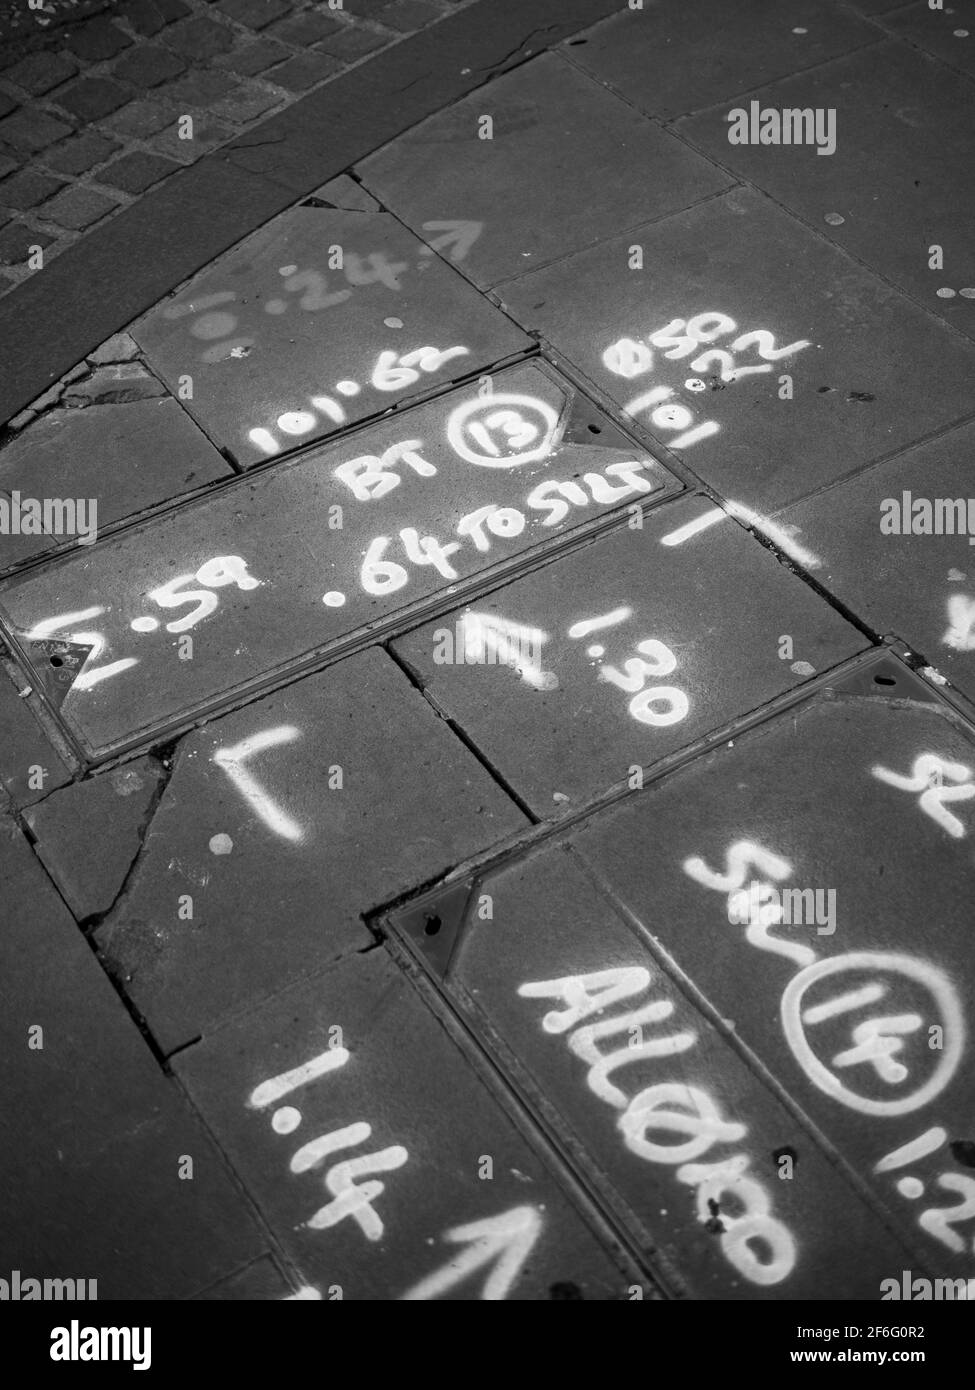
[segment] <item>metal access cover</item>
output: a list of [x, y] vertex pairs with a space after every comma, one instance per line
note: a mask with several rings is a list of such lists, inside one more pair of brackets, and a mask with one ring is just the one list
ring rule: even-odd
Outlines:
[[149, 362], [217, 444], [245, 466], [336, 431], [444, 383], [463, 378], [530, 347], [532, 341], [419, 239], [389, 215], [301, 206], [276, 219], [195, 278], [181, 294], [156, 306], [133, 331]]
[[48, 639], [55, 637], [91, 648], [87, 663], [64, 695], [59, 714], [91, 758], [125, 746], [199, 713], [299, 661], [308, 666], [325, 648], [348, 647], [353, 634], [385, 624], [404, 608], [427, 616], [434, 596], [463, 594], [474, 577], [522, 568], [526, 552], [542, 549], [568, 529], [594, 523], [608, 511], [664, 497], [680, 486], [675, 479], [551, 369], [536, 362], [512, 368], [492, 378], [490, 394], [475, 383], [217, 491], [9, 583], [0, 589], [0, 610], [36, 675], [50, 660]]
[[[874, 1193], [939, 1275], [971, 1275], [975, 1233], [975, 1082], [970, 1062], [973, 986], [971, 895], [975, 879], [975, 742], [971, 729], [922, 681], [893, 658], [867, 661], [861, 673], [714, 751], [593, 824], [578, 843], [582, 853], [649, 942], [693, 985]], [[851, 1240], [860, 1261], [868, 1247]]]
[[[881, 1277], [911, 1264], [906, 1252], [842, 1177], [729, 1036], [682, 994], [639, 932], [626, 924], [587, 876], [575, 854], [551, 848], [427, 898], [392, 917], [397, 935], [410, 941], [474, 1032], [514, 1082], [533, 1114], [547, 1116], [550, 1129], [596, 1185], [626, 1206], [625, 1225], [635, 1232], [670, 1291], [698, 1298], [876, 1299]], [[643, 835], [640, 859], [667, 853], [669, 823], [662, 817]]]

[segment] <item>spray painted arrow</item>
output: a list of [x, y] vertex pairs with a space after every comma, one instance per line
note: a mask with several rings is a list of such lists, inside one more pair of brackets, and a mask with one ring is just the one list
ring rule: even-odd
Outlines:
[[444, 234], [429, 241], [425, 250], [438, 251], [447, 247], [452, 247], [450, 258], [455, 263], [464, 259], [483, 230], [484, 225], [481, 221], [465, 220], [431, 221], [421, 224], [425, 233], [439, 231]]
[[462, 1244], [467, 1247], [444, 1265], [405, 1293], [399, 1301], [427, 1301], [441, 1296], [485, 1266], [493, 1266], [484, 1284], [481, 1301], [500, 1301], [506, 1298], [541, 1231], [542, 1223], [538, 1209], [522, 1205], [500, 1215], [444, 1232], [443, 1240], [456, 1244]]
[[475, 663], [482, 661], [511, 667], [527, 683], [540, 690], [551, 690], [558, 686], [556, 674], [541, 669], [540, 647], [549, 637], [539, 629], [527, 627], [492, 615], [469, 612], [463, 615], [462, 624], [466, 659]]

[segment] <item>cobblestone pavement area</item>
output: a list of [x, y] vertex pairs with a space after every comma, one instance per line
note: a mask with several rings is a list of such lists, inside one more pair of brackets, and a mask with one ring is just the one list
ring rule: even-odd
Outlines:
[[975, 498], [968, 498], [975, 427], [974, 3], [808, 0], [466, 0], [164, 0], [0, 10], [7, 46], [0, 78], [0, 321], [6, 338], [0, 445], [0, 1033], [0, 1165], [8, 1192], [0, 1280], [96, 1280], [98, 1297], [155, 1300], [879, 1300], [885, 1279], [975, 1276], [975, 1081], [966, 1064], [973, 985], [969, 896], [975, 850]]

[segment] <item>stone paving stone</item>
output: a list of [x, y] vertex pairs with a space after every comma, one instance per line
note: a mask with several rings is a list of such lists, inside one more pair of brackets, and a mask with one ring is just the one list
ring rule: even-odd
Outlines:
[[[975, 425], [967, 425], [839, 485], [785, 512], [779, 519], [824, 560], [816, 579], [879, 633], [896, 635], [946, 676], [961, 691], [975, 701], [975, 569], [975, 501], [969, 502]], [[924, 529], [912, 534], [911, 525]]]
[[131, 40], [121, 28], [114, 24], [109, 19], [96, 16], [87, 20], [84, 24], [72, 29], [67, 35], [65, 41], [67, 47], [78, 57], [89, 64], [109, 59], [131, 45]]
[[72, 772], [55, 749], [25, 699], [17, 691], [29, 688], [25, 680], [15, 684], [4, 670], [0, 668], [0, 781], [15, 807], [27, 806], [71, 781]]
[[[173, 771], [122, 900], [98, 932], [99, 945], [165, 1052], [214, 1027], [221, 1018], [270, 994], [341, 954], [361, 950], [371, 939], [359, 916], [523, 826], [524, 818], [384, 653], [374, 648], [207, 726], [180, 743]], [[376, 731], [383, 730], [383, 758], [376, 758]]]
[[0, 263], [11, 265], [20, 264], [26, 260], [30, 252], [30, 248], [39, 246], [43, 249], [53, 244], [55, 238], [22, 224], [12, 222], [0, 230]]
[[128, 104], [102, 122], [107, 128], [122, 135], [127, 135], [140, 139], [146, 139], [174, 121], [178, 113], [175, 107], [140, 100]]
[[[555, 848], [476, 880], [455, 937], [446, 984], [483, 1040], [500, 1039], [509, 1060], [516, 1057], [521, 1089], [555, 1107], [562, 1128], [627, 1205], [644, 1248], [654, 1251], [663, 1280], [694, 1299], [875, 1299], [889, 1271], [911, 1266], [907, 1248], [886, 1234], [880, 1222], [712, 1022], [680, 994], [641, 935], [623, 922], [569, 854]], [[653, 823], [654, 856], [667, 844], [667, 823]], [[784, 1180], [780, 1155], [795, 1154], [791, 1180]], [[439, 917], [435, 896], [424, 909], [427, 919]], [[709, 1132], [699, 1119], [707, 1112], [716, 1122]], [[743, 1240], [742, 1220], [752, 1223], [752, 1236]]]
[[[173, 399], [153, 399], [80, 410], [56, 410], [43, 417], [0, 452], [0, 487], [7, 493], [18, 490], [24, 498], [80, 498], [86, 500], [85, 518], [92, 519], [92, 500], [97, 506], [97, 522], [100, 527], [230, 473], [231, 469]], [[49, 535], [6, 535], [0, 538], [0, 560], [4, 568], [52, 546], [59, 538]]]
[[147, 37], [154, 36], [163, 30], [167, 21], [153, 0], [124, 0], [117, 12], [138, 34]]
[[910, 5], [888, 16], [886, 22], [897, 34], [949, 63], [970, 73], [975, 73], [975, 0], [954, 0], [953, 4], [942, 10], [932, 11], [924, 0], [919, 3]]
[[118, 202], [91, 188], [76, 185], [68, 188], [45, 207], [44, 217], [63, 227], [74, 230], [83, 230], [119, 207]]
[[166, 49], [155, 45], [145, 45], [126, 55], [113, 66], [113, 76], [141, 89], [155, 86], [185, 71], [187, 63]]
[[106, 912], [112, 906], [142, 845], [142, 836], [159, 794], [164, 769], [154, 758], [144, 757], [49, 795], [42, 803], [29, 809], [24, 817], [35, 839], [35, 851], [78, 921]]
[[282, 99], [280, 93], [261, 89], [253, 91], [242, 91], [234, 92], [212, 105], [213, 112], [218, 117], [238, 123], [248, 123], [280, 103]]
[[[193, 120], [192, 139], [181, 138], [179, 121], [152, 138], [152, 144], [165, 156], [187, 164], [199, 159], [214, 145], [223, 143], [233, 135], [232, 128], [209, 115], [194, 115]], [[212, 104], [215, 110], [222, 108], [225, 103], [233, 103], [239, 94], [235, 93], [229, 97]]]
[[770, 6], [763, 0], [739, 0], [732, 6], [724, 0], [660, 0], [639, 10], [627, 9], [565, 45], [575, 62], [618, 91], [640, 109], [666, 119], [710, 105], [881, 39], [882, 31], [829, 0], [790, 0]]
[[216, 70], [190, 70], [182, 77], [162, 87], [159, 93], [163, 98], [178, 105], [183, 104], [199, 107], [206, 107], [224, 98], [238, 86], [233, 79], [225, 74]]
[[[281, 445], [254, 442], [253, 431], [273, 432], [277, 419], [302, 427], [302, 444], [521, 350], [531, 341], [392, 217], [299, 207], [275, 219], [195, 278], [178, 297], [156, 306], [133, 329], [151, 364], [172, 387], [182, 375], [191, 374], [195, 388], [186, 408], [243, 464], [256, 462]], [[464, 348], [441, 362], [430, 354], [427, 367], [402, 366], [400, 359], [428, 346], [447, 351]], [[331, 269], [332, 247], [341, 248], [344, 269]], [[339, 381], [353, 394], [333, 399]], [[307, 410], [316, 399], [327, 404]]]
[[[751, 537], [704, 498], [681, 499], [645, 518], [641, 529], [622, 527], [548, 566], [396, 641], [393, 647], [415, 672], [438, 706], [464, 730], [488, 761], [540, 816], [551, 816], [633, 777], [634, 769], [647, 767], [863, 649], [866, 641]], [[789, 659], [783, 656], [782, 634], [792, 638]]]
[[232, 19], [254, 30], [261, 30], [276, 20], [290, 13], [292, 7], [288, 0], [219, 0], [218, 9]]
[[131, 194], [140, 193], [180, 167], [176, 162], [157, 155], [136, 151], [115, 161], [100, 172], [99, 182]]
[[44, 202], [65, 186], [64, 181], [28, 169], [0, 183], [0, 205], [17, 210], [26, 210]]
[[291, 92], [301, 92], [310, 88], [341, 69], [341, 64], [330, 55], [317, 53], [304, 53], [294, 57], [264, 74], [267, 80], [273, 82]]
[[157, 379], [146, 371], [141, 362], [130, 362], [99, 367], [82, 380], [75, 381], [65, 391], [62, 403], [68, 407], [79, 408], [89, 405], [116, 404], [165, 395], [165, 389]]
[[309, 48], [328, 36], [344, 31], [346, 27], [340, 20], [315, 11], [305, 11], [275, 23], [268, 33], [300, 48]]
[[39, 111], [22, 109], [0, 121], [0, 141], [22, 153], [32, 155], [56, 141], [64, 138], [72, 133], [71, 127], [63, 122]]
[[104, 162], [119, 149], [118, 143], [93, 132], [86, 132], [67, 141], [62, 145], [44, 154], [44, 162], [46, 166], [60, 173], [77, 176]]
[[29, 55], [4, 72], [4, 77], [33, 96], [42, 95], [65, 82], [78, 71], [78, 65], [64, 53], [39, 52]]
[[238, 45], [224, 57], [217, 60], [218, 65], [245, 76], [253, 76], [264, 72], [267, 68], [289, 56], [289, 49], [285, 46], [266, 37]]
[[[810, 223], [820, 233], [845, 248], [971, 337], [975, 337], [975, 301], [957, 297], [957, 289], [975, 286], [975, 255], [969, 230], [975, 217], [975, 188], [969, 174], [967, 144], [975, 117], [975, 89], [966, 77], [902, 43], [894, 42], [836, 60], [805, 75], [783, 80], [752, 95], [761, 108], [833, 108], [836, 112], [836, 149], [832, 155], [821, 159], [814, 148], [729, 145], [726, 111], [717, 110], [682, 121], [679, 131]], [[943, 247], [944, 270], [929, 269], [930, 246]], [[939, 289], [955, 289], [955, 298], [938, 297]], [[826, 218], [833, 215], [843, 218], [838, 225]]]
[[368, 53], [385, 46], [391, 41], [389, 36], [359, 27], [345, 26], [342, 32], [325, 38], [318, 43], [317, 47], [346, 61], [355, 61]]
[[236, 34], [230, 27], [199, 15], [170, 30], [165, 37], [165, 44], [194, 62], [199, 63], [229, 51], [234, 45]]
[[975, 1082], [966, 1060], [965, 1017], [971, 998], [972, 767], [975, 749], [972, 735], [908, 669], [888, 657], [841, 685], [706, 756], [594, 824], [581, 840], [581, 850], [662, 952], [695, 986], [898, 1220], [940, 1276], [970, 1271], [971, 1215], [975, 1179], [966, 1168]]
[[[434, 246], [443, 239], [444, 217], [462, 218], [472, 226], [471, 244], [455, 243], [448, 253], [479, 286], [488, 286], [530, 270], [532, 262], [546, 262], [618, 232], [619, 227], [672, 213], [729, 186], [728, 178], [555, 54], [546, 54], [407, 132], [358, 167], [364, 185]], [[626, 162], [627, 178], [607, 181], [606, 170], [622, 159]], [[484, 113], [493, 117], [493, 139], [479, 138], [479, 123]]]
[[[760, 511], [774, 510], [858, 468], [869, 464], [970, 413], [974, 353], [945, 327], [754, 192], [742, 188], [652, 226], [635, 228], [626, 235], [503, 287], [505, 306], [526, 328], [539, 329], [554, 347], [725, 497]], [[633, 246], [642, 247], [645, 272], [628, 269]]]
[[370, 212], [377, 212], [381, 210], [378, 202], [354, 179], [348, 175], [341, 175], [313, 191], [309, 196], [319, 199], [330, 206], [351, 210]]
[[88, 354], [88, 361], [94, 365], [113, 364], [131, 360], [138, 355], [138, 346], [128, 334], [123, 332], [114, 335], [92, 353]]
[[18, 104], [14, 99], [4, 93], [0, 95], [0, 117], [5, 116], [17, 110]]
[[[634, 1279], [603, 1248], [407, 979], [381, 952], [372, 952], [302, 985], [178, 1056], [175, 1068], [276, 1235], [320, 1298], [426, 1300], [433, 1298], [550, 1300], [559, 1286], [574, 1285], [580, 1298], [608, 1301], [627, 1298]], [[476, 1258], [477, 1240], [491, 1244]], [[508, 1250], [505, 1274], [496, 1262]]]
[[127, 88], [106, 78], [84, 77], [56, 94], [57, 104], [79, 120], [86, 123], [99, 120], [125, 104], [131, 94]]
[[[659, 501], [678, 486], [672, 477], [550, 371], [531, 364], [499, 374], [490, 398], [471, 386], [234, 486], [192, 508], [166, 514], [83, 555], [66, 569], [26, 579], [1, 597], [15, 628], [25, 633], [61, 614], [98, 608], [106, 652], [129, 663], [119, 680], [68, 690], [60, 713], [90, 749], [106, 749], [154, 727], [156, 731], [320, 649], [422, 601], [468, 589], [476, 576], [518, 566], [528, 551], [546, 553], [568, 529], [605, 521], [606, 509]], [[210, 615], [192, 660], [179, 660], [181, 637]], [[184, 608], [166, 624], [165, 608]]]

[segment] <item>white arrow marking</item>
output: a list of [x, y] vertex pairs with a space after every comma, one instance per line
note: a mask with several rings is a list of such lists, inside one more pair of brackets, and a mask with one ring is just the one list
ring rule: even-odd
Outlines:
[[466, 661], [476, 664], [482, 662], [511, 666], [523, 680], [537, 689], [548, 690], [556, 688], [557, 680], [554, 673], [541, 670], [541, 644], [549, 639], [539, 628], [531, 628], [490, 615], [468, 612], [462, 620]]
[[468, 220], [454, 220], [452, 221], [430, 221], [422, 224], [424, 232], [440, 231], [444, 234], [428, 242], [429, 251], [438, 251], [451, 245], [450, 259], [455, 263], [464, 259], [483, 230], [483, 222]]
[[443, 1240], [468, 1247], [401, 1296], [401, 1301], [425, 1301], [437, 1298], [465, 1280], [484, 1266], [494, 1265], [484, 1284], [481, 1301], [500, 1301], [506, 1298], [541, 1231], [541, 1216], [533, 1206], [523, 1206], [512, 1209], [506, 1213], [445, 1232]]

